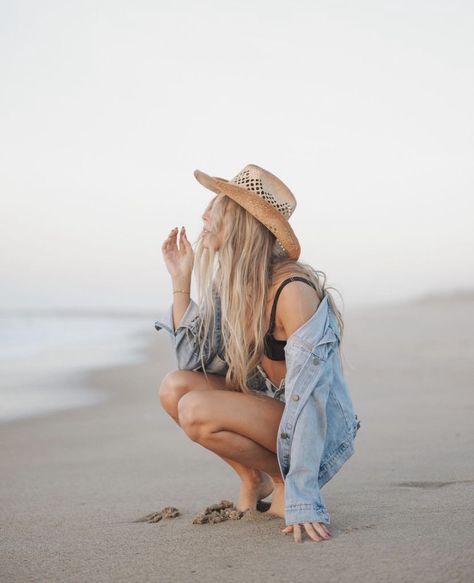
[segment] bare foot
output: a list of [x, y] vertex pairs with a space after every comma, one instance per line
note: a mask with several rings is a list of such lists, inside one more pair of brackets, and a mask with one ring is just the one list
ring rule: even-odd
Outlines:
[[285, 493], [284, 486], [284, 482], [276, 482], [274, 486], [275, 486], [273, 491], [272, 500], [270, 507], [267, 511], [269, 513], [274, 514], [283, 518], [285, 517], [285, 504], [284, 497]]
[[257, 502], [271, 494], [274, 488], [273, 480], [264, 471], [258, 471], [258, 476], [253, 480], [247, 480], [242, 482], [238, 501], [236, 505], [236, 509], [242, 512], [249, 509], [255, 510], [257, 507]]

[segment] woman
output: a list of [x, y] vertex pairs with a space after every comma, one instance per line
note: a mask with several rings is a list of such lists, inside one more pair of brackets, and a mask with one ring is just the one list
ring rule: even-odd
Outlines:
[[[156, 330], [166, 329], [171, 336], [178, 362], [178, 369], [167, 374], [161, 383], [159, 393], [162, 406], [191, 439], [217, 454], [235, 470], [241, 480], [237, 510], [255, 509], [258, 501], [272, 494], [272, 502], [268, 511], [286, 519], [285, 534], [293, 532], [295, 542], [301, 542], [303, 530], [314, 541], [328, 540], [330, 534], [326, 526], [330, 521], [320, 490], [354, 452], [353, 442], [360, 425], [343, 375], [339, 349], [343, 327], [341, 315], [326, 287], [324, 274], [299, 261], [300, 245], [288, 221], [296, 206], [294, 195], [283, 182], [270, 172], [250, 163], [230, 181], [195, 170], [196, 179], [215, 194], [202, 216], [204, 223], [195, 254], [182, 226], [178, 239], [178, 228], [173, 229], [162, 245], [162, 254], [173, 283], [173, 305], [155, 325]], [[200, 301], [198, 306], [190, 297], [191, 278], [194, 267]]]

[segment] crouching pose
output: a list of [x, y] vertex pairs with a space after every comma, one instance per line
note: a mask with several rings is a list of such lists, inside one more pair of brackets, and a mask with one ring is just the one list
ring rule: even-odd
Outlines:
[[[164, 329], [169, 333], [177, 356], [178, 369], [167, 373], [160, 385], [159, 394], [162, 406], [191, 439], [217, 454], [236, 471], [241, 481], [237, 510], [255, 509], [258, 501], [272, 494], [272, 502], [268, 511], [284, 518], [287, 526], [281, 532], [292, 532], [296, 542], [301, 542], [303, 531], [314, 541], [328, 540], [330, 517], [320, 490], [354, 453], [354, 440], [360, 426], [343, 373], [340, 353], [343, 325], [341, 314], [325, 284], [325, 274], [300, 261], [300, 244], [288, 221], [296, 206], [295, 197], [285, 184], [270, 172], [250, 163], [231, 180], [210, 176], [198, 170], [194, 172], [196, 179], [214, 194], [202, 216], [203, 226], [194, 251], [183, 227], [173, 229], [163, 243], [162, 254], [173, 285], [173, 304], [154, 325], [157, 330]], [[193, 268], [198, 286], [199, 305], [189, 297]]]

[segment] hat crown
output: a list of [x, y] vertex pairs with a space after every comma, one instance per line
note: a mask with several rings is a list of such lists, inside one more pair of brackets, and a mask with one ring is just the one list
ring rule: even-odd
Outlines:
[[296, 207], [296, 200], [294, 196], [285, 184], [277, 177], [268, 171], [254, 164], [249, 164], [242, 169], [235, 177], [229, 181], [233, 183], [255, 193], [264, 200], [276, 208], [288, 221]]
[[215, 193], [226, 195], [240, 205], [272, 232], [275, 237], [275, 249], [279, 255], [285, 255], [296, 261], [300, 254], [300, 244], [289, 222], [290, 218], [296, 207], [296, 199], [290, 190], [277, 176], [255, 164], [248, 164], [231, 180], [207, 174], [197, 169], [194, 172], [195, 178], [204, 186]]

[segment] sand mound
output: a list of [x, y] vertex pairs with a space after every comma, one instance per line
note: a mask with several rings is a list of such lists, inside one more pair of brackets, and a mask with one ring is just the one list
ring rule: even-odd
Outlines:
[[196, 515], [191, 523], [196, 524], [200, 524], [209, 523], [213, 524], [228, 520], [236, 520], [241, 519], [244, 513], [236, 509], [233, 503], [227, 500], [222, 500], [220, 503], [214, 504], [206, 508], [203, 512]]
[[[256, 509], [249, 509], [245, 511], [238, 511], [233, 502], [228, 500], [221, 500], [220, 502], [209, 506], [202, 512], [196, 515], [191, 522], [194, 524], [216, 524], [228, 520], [237, 520], [256, 521], [269, 520], [279, 518], [277, 515], [267, 512], [270, 506], [269, 502], [258, 501]], [[181, 515], [178, 508], [171, 506], [166, 506], [159, 511], [150, 513], [134, 521], [136, 523], [140, 522], [155, 523], [167, 518], [174, 518]]]
[[196, 515], [191, 523], [196, 524], [206, 524], [204, 523], [214, 524], [229, 520], [234, 520], [257, 521], [274, 519], [279, 517], [272, 513], [268, 513], [267, 511], [271, 503], [259, 501], [256, 509], [249, 509], [245, 511], [241, 511], [237, 510], [233, 502], [226, 500], [221, 501], [206, 508], [203, 512]]
[[142, 517], [133, 522], [141, 522], [156, 523], [165, 518], [174, 518], [180, 515], [180, 513], [178, 509], [174, 507], [170, 506], [165, 506], [161, 511], [157, 512], [153, 512]]

